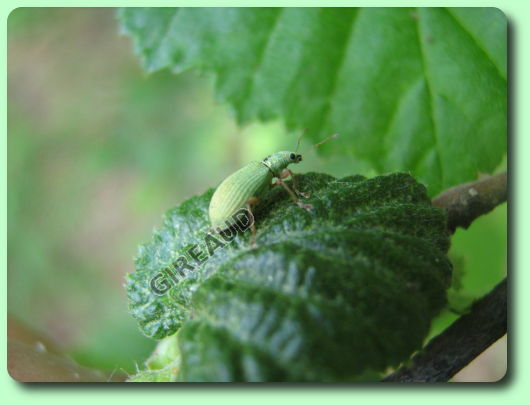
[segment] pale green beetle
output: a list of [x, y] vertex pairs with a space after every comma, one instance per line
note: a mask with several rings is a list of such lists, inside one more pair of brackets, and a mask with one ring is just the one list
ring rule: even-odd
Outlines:
[[[233, 214], [244, 207], [252, 214], [251, 206], [259, 202], [259, 197], [268, 191], [275, 184], [280, 185], [288, 192], [294, 203], [305, 209], [309, 210], [313, 207], [308, 204], [304, 204], [298, 199], [297, 194], [307, 198], [308, 195], [298, 191], [293, 173], [287, 167], [291, 164], [296, 164], [302, 161], [302, 155], [288, 151], [281, 151], [268, 156], [260, 161], [253, 161], [226, 178], [218, 187], [212, 197], [209, 207], [209, 216], [212, 228], [218, 231], [222, 231], [233, 225]], [[292, 178], [294, 193], [282, 180], [288, 176]], [[339, 135], [335, 134], [318, 143], [309, 149], [316, 147], [329, 140]], [[254, 244], [255, 227], [252, 220], [252, 230], [253, 236], [250, 244]], [[277, 179], [275, 183], [272, 183], [273, 177]]]

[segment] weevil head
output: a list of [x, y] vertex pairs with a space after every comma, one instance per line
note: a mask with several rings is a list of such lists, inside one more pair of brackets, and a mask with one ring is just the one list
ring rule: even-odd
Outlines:
[[268, 166], [276, 176], [290, 164], [302, 162], [302, 155], [289, 151], [281, 151], [273, 154], [263, 159], [263, 163]]

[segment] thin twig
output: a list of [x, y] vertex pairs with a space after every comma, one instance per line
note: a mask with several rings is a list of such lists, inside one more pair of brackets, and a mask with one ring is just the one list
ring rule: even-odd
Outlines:
[[480, 180], [453, 187], [443, 192], [432, 200], [432, 205], [445, 209], [448, 213], [448, 229], [453, 233], [457, 227], [468, 228], [471, 223], [478, 217], [490, 211], [497, 206], [507, 200], [507, 173], [503, 172]]
[[492, 344], [507, 333], [507, 283], [505, 279], [488, 294], [474, 303], [469, 313], [463, 316], [456, 321], [442, 333], [430, 341], [424, 349], [412, 359], [412, 365], [401, 368], [387, 377], [384, 381], [389, 382], [446, 382]]

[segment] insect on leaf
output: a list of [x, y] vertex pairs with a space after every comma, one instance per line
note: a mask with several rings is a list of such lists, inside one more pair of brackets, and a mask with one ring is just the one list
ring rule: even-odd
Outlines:
[[[274, 188], [255, 209], [257, 231], [256, 247], [249, 247], [249, 232], [241, 234], [209, 256], [203, 241], [209, 226], [207, 211], [213, 189], [186, 201], [166, 214], [163, 226], [154, 233], [153, 241], [141, 246], [136, 262], [136, 271], [128, 276], [127, 288], [131, 312], [146, 335], [160, 340], [179, 332], [174, 344], [179, 346], [178, 380], [185, 381], [350, 381], [399, 364], [420, 347], [429, 330], [431, 320], [446, 303], [446, 292], [451, 276], [451, 265], [446, 256], [449, 243], [444, 212], [431, 206], [425, 187], [406, 174], [394, 174], [367, 179], [359, 175], [338, 179], [322, 174], [297, 175], [301, 190], [311, 192], [307, 202], [315, 208], [309, 212], [293, 204], [282, 188]], [[186, 256], [191, 264], [197, 265], [185, 252], [194, 245], [204, 263], [190, 271], [164, 295], [156, 295], [149, 286], [153, 277], [176, 261], [180, 255]]]

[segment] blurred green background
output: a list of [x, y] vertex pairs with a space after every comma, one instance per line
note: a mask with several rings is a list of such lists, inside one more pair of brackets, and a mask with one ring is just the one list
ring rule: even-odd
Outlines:
[[[287, 134], [280, 122], [237, 127], [227, 105], [215, 103], [211, 78], [190, 72], [177, 76], [164, 72], [148, 75], [141, 70], [129, 39], [120, 35], [114, 9], [18, 8], [10, 14], [8, 26], [8, 312], [55, 341], [81, 364], [104, 370], [122, 369], [131, 372], [149, 355], [155, 344], [141, 335], [128, 313], [123, 284], [123, 274], [133, 271], [133, 259], [137, 245], [150, 239], [153, 228], [159, 224], [163, 213], [180, 202], [217, 184], [227, 175], [249, 161], [261, 158], [274, 151], [294, 148], [298, 134]], [[486, 293], [505, 276], [507, 239], [506, 208], [504, 204], [488, 216], [478, 219], [468, 231], [457, 230], [450, 254], [456, 268], [456, 283], [450, 294], [452, 308], [461, 311], [475, 298]], [[374, 172], [358, 162], [331, 156], [322, 161], [313, 150], [296, 169], [300, 171], [322, 171], [338, 176], [359, 173], [371, 176]], [[494, 351], [480, 360], [469, 378], [498, 378], [506, 366], [506, 343], [500, 342]], [[458, 316], [448, 309], [434, 322], [432, 334], [438, 333]], [[301, 150], [310, 146], [303, 142]]]

